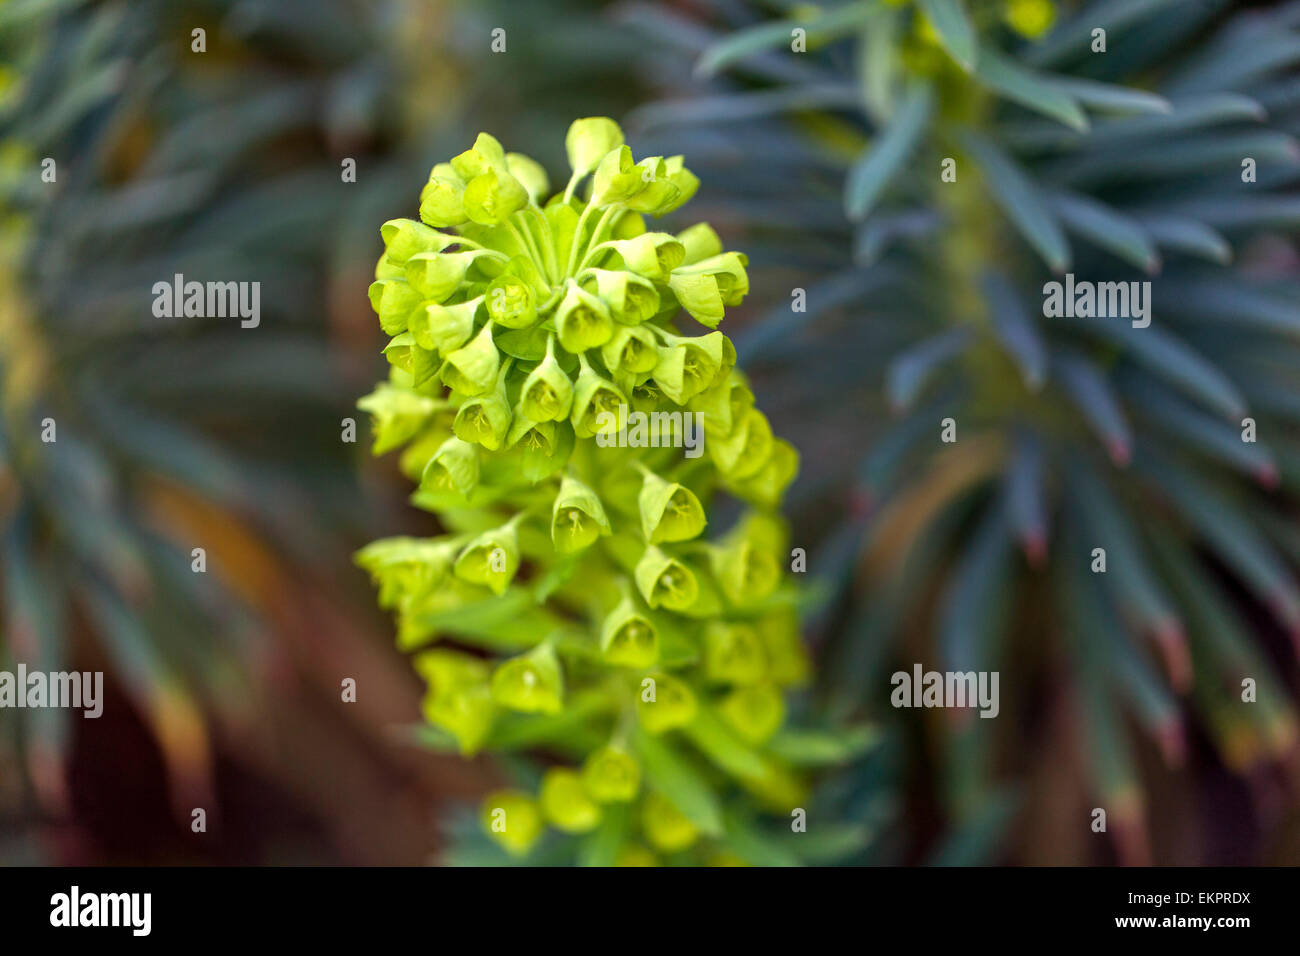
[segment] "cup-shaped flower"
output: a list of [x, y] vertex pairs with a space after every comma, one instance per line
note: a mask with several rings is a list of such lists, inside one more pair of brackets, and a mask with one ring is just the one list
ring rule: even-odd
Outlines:
[[567, 157], [574, 175], [577, 179], [591, 172], [608, 153], [624, 145], [624, 135], [617, 123], [606, 117], [589, 117], [576, 120], [570, 125], [565, 141]]
[[379, 589], [379, 605], [385, 608], [405, 608], [437, 587], [450, 572], [460, 544], [454, 539], [422, 539], [400, 536], [377, 540], [359, 550], [354, 557], [355, 562], [369, 573]]
[[736, 359], [734, 347], [728, 338], [719, 331], [700, 337], [683, 337], [660, 331], [658, 335], [662, 343], [658, 351], [658, 358], [653, 373], [654, 380], [668, 397], [682, 406], [728, 374]]
[[712, 437], [708, 443], [709, 453], [720, 470], [731, 479], [737, 480], [749, 477], [759, 472], [767, 462], [773, 452], [774, 440], [770, 425], [764, 415], [755, 408], [749, 408], [729, 435]]
[[602, 504], [595, 492], [576, 478], [565, 475], [552, 507], [551, 536], [554, 547], [560, 554], [571, 554], [586, 548], [601, 536], [611, 534], [611, 526]]
[[703, 531], [707, 521], [704, 509], [695, 493], [681, 484], [668, 481], [647, 469], [638, 498], [638, 507], [643, 535], [649, 543], [686, 541], [697, 536]]
[[618, 408], [627, 404], [626, 398], [616, 385], [594, 371], [584, 357], [580, 356], [581, 367], [574, 391], [574, 398], [570, 418], [577, 437], [590, 437], [597, 434], [616, 431], [618, 427]]
[[653, 334], [647, 328], [631, 326], [621, 326], [616, 329], [612, 338], [601, 347], [601, 359], [611, 372], [634, 376], [640, 376], [654, 369], [659, 360], [658, 345]]
[[780, 583], [781, 568], [776, 556], [749, 536], [742, 534], [728, 537], [723, 543], [709, 548], [710, 566], [716, 579], [732, 604], [741, 607], [758, 603], [770, 596]]
[[591, 753], [585, 761], [581, 772], [583, 783], [591, 797], [600, 803], [628, 803], [635, 798], [640, 787], [641, 769], [636, 759], [620, 747], [606, 746]]
[[479, 333], [467, 344], [447, 354], [438, 372], [442, 382], [455, 392], [468, 397], [483, 394], [495, 385], [500, 367], [500, 354], [492, 339], [492, 325], [486, 322]]
[[666, 163], [662, 157], [649, 157], [639, 162], [636, 167], [643, 182], [643, 187], [623, 201], [626, 208], [635, 212], [650, 214], [657, 217], [679, 204], [675, 202], [680, 192], [678, 187], [671, 177]]
[[629, 148], [623, 144], [608, 152], [597, 165], [593, 181], [590, 203], [593, 207], [601, 207], [612, 203], [623, 202], [647, 187], [647, 180], [643, 178], [643, 171], [636, 163]]
[[755, 745], [765, 743], [781, 726], [785, 718], [785, 705], [782, 693], [775, 684], [765, 681], [733, 689], [719, 705], [719, 711], [726, 722], [746, 741]]
[[627, 268], [638, 275], [655, 282], [668, 282], [674, 271], [680, 267], [685, 256], [685, 246], [675, 237], [667, 233], [647, 232], [629, 239], [613, 240], [603, 244], [605, 248], [618, 254]]
[[686, 682], [668, 673], [655, 673], [648, 678], [653, 681], [653, 694], [643, 689], [638, 698], [637, 711], [640, 723], [649, 733], [658, 734], [688, 726], [695, 718], [698, 708], [695, 694]]
[[697, 841], [699, 832], [695, 825], [670, 801], [656, 790], [646, 794], [641, 807], [641, 823], [642, 831], [651, 846], [663, 853], [676, 853], [687, 849]]
[[727, 484], [730, 490], [749, 501], [771, 508], [778, 504], [786, 489], [798, 473], [799, 457], [797, 452], [789, 442], [778, 438], [773, 440], [771, 452], [766, 463], [754, 474], [741, 480], [733, 480], [728, 476]]
[[416, 343], [412, 334], [408, 331], [400, 334], [391, 339], [382, 352], [392, 366], [408, 375], [412, 386], [417, 389], [423, 386], [437, 374], [439, 366], [437, 353], [423, 348]]
[[676, 189], [676, 194], [656, 210], [651, 211], [654, 216], [661, 216], [680, 208], [693, 198], [699, 187], [700, 181], [684, 164], [684, 156], [679, 155], [670, 157], [665, 160], [666, 173], [670, 181]]
[[507, 396], [506, 379], [509, 366], [507, 361], [494, 390], [483, 395], [467, 399], [458, 410], [453, 423], [453, 431], [456, 436], [467, 442], [478, 444], [491, 451], [500, 448], [507, 436], [512, 420], [512, 414]]
[[486, 254], [486, 250], [468, 250], [457, 252], [423, 252], [410, 255], [404, 266], [405, 276], [410, 285], [428, 301], [443, 302], [465, 282], [467, 272], [476, 259]]
[[564, 832], [574, 834], [590, 832], [600, 823], [603, 813], [600, 805], [593, 800], [584, 787], [581, 776], [574, 770], [557, 767], [548, 770], [543, 776], [539, 793], [539, 800], [542, 812], [547, 822]]
[[711, 681], [735, 684], [751, 684], [760, 680], [767, 674], [767, 660], [762, 642], [755, 628], [747, 624], [712, 620], [704, 629], [704, 673]]
[[564, 696], [564, 679], [558, 656], [552, 643], [548, 641], [541, 644], [526, 653], [503, 661], [492, 674], [491, 689], [493, 700], [501, 706], [517, 712], [552, 714], [562, 711]]
[[541, 813], [535, 800], [527, 794], [516, 790], [502, 790], [487, 794], [481, 805], [481, 822], [488, 835], [512, 855], [519, 856], [526, 854], [540, 836], [544, 828]]
[[766, 613], [755, 624], [763, 644], [768, 662], [768, 677], [780, 686], [799, 685], [807, 681], [811, 673], [811, 662], [806, 648], [801, 638], [798, 614], [793, 608], [785, 608]]
[[373, 308], [379, 317], [381, 327], [386, 334], [394, 337], [408, 328], [410, 315], [424, 299], [423, 295], [403, 279], [388, 279], [374, 281], [369, 288], [369, 297]]
[[517, 460], [521, 473], [527, 481], [535, 483], [554, 473], [567, 463], [572, 453], [575, 442], [574, 430], [568, 422], [534, 422], [526, 417], [518, 406], [515, 411], [514, 420], [507, 438], [507, 446], [518, 456]]
[[655, 316], [660, 309], [660, 296], [653, 283], [642, 277], [626, 271], [593, 268], [584, 271], [581, 277], [581, 285], [585, 290], [594, 294], [606, 304], [613, 319], [625, 325], [636, 325]]
[[683, 308], [700, 323], [715, 329], [724, 316], [725, 307], [739, 305], [750, 288], [745, 267], [748, 258], [738, 252], [726, 252], [692, 264], [677, 267], [667, 281], [669, 286]]
[[465, 756], [471, 756], [480, 750], [491, 732], [498, 709], [491, 697], [488, 683], [485, 679], [481, 683], [460, 685], [446, 690], [430, 689], [423, 701], [423, 713], [431, 723], [451, 733], [456, 740], [460, 753]]
[[695, 602], [699, 595], [699, 586], [695, 575], [685, 564], [669, 555], [655, 545], [649, 545], [634, 569], [634, 576], [639, 593], [651, 609], [662, 607], [674, 611], [681, 611]]
[[528, 375], [521, 388], [520, 397], [521, 408], [525, 416], [535, 422], [562, 420], [568, 416], [572, 407], [574, 390], [573, 384], [554, 356], [554, 337], [549, 337], [545, 357]]
[[385, 222], [381, 227], [380, 232], [386, 248], [386, 257], [390, 263], [399, 265], [404, 263], [413, 255], [424, 253], [436, 253], [441, 252], [458, 241], [458, 237], [441, 232], [415, 220], [400, 218]]
[[358, 408], [371, 416], [374, 439], [372, 453], [378, 455], [404, 444], [426, 427], [436, 413], [447, 406], [443, 403], [405, 388], [396, 387], [388, 383], [380, 383], [373, 392], [358, 401]]
[[531, 325], [537, 320], [536, 295], [529, 283], [517, 275], [506, 274], [497, 277], [489, 283], [484, 294], [484, 301], [490, 319], [498, 325], [512, 329], [522, 329]]
[[420, 487], [437, 493], [454, 492], [466, 497], [477, 487], [480, 473], [479, 455], [475, 446], [453, 435], [441, 444], [427, 463], [421, 476]]
[[690, 409], [704, 415], [704, 427], [710, 437], [731, 434], [735, 426], [754, 405], [754, 395], [738, 374], [734, 373], [726, 376], [719, 376], [712, 386], [692, 398], [688, 404]]
[[520, 556], [516, 526], [517, 518], [502, 526], [482, 533], [468, 543], [455, 562], [454, 573], [460, 579], [473, 584], [484, 585], [498, 595], [504, 593], [518, 569]]
[[614, 666], [644, 669], [656, 664], [659, 654], [659, 640], [658, 631], [653, 621], [638, 605], [629, 592], [607, 615], [602, 623], [600, 642], [601, 653], [605, 661]]
[[554, 320], [560, 343], [566, 351], [576, 354], [601, 345], [609, 340], [613, 332], [613, 324], [608, 306], [599, 298], [584, 290], [574, 280], [569, 280], [563, 297], [555, 310]]
[[446, 355], [464, 346], [472, 337], [479, 308], [484, 300], [482, 296], [463, 302], [447, 305], [430, 302], [422, 305], [410, 314], [410, 331], [417, 345], [426, 350]]

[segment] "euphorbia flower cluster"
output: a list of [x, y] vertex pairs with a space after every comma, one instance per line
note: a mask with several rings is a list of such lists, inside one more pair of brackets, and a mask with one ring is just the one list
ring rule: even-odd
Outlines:
[[[553, 761], [534, 794], [511, 790], [489, 796], [483, 811], [488, 832], [513, 853], [526, 852], [547, 825], [565, 834], [588, 834], [586, 859], [631, 862], [687, 853], [704, 860], [724, 849], [733, 798], [788, 814], [802, 793], [800, 780], [765, 746], [785, 720], [784, 689], [807, 673], [789, 583], [782, 583], [788, 533], [774, 510], [798, 466], [793, 446], [773, 436], [721, 331], [685, 335], [674, 323], [681, 312], [712, 331], [749, 290], [744, 255], [726, 251], [707, 223], [670, 235], [646, 223], [687, 203], [699, 184], [679, 157], [634, 159], [617, 124], [604, 117], [575, 121], [565, 141], [573, 176], [552, 196], [542, 166], [482, 133], [470, 149], [433, 169], [420, 201], [420, 220], [390, 220], [370, 297], [388, 341], [389, 379], [359, 403], [373, 417], [376, 455], [402, 446], [401, 467], [419, 485], [412, 502], [436, 514], [447, 533], [427, 539], [402, 537], [376, 541], [357, 555], [378, 584], [380, 604], [396, 612], [399, 640], [428, 684], [425, 715], [463, 753], [532, 747]], [[608, 441], [622, 406], [645, 413], [656, 438], [644, 448]], [[705, 455], [687, 459], [673, 430], [685, 411], [703, 414]], [[719, 490], [747, 505], [721, 534], [710, 521]]]

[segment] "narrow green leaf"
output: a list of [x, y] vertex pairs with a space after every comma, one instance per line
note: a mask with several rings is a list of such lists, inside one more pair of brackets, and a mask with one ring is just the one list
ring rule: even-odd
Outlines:
[[848, 217], [859, 222], [869, 214], [892, 179], [902, 167], [920, 140], [932, 112], [933, 98], [930, 86], [919, 83], [908, 91], [901, 106], [877, 141], [867, 148], [850, 170], [845, 187], [845, 204]]
[[975, 31], [961, 0], [919, 0], [920, 6], [937, 33], [944, 47], [952, 58], [969, 73], [974, 69], [978, 56], [978, 48]]
[[1063, 273], [1069, 268], [1072, 260], [1070, 247], [1059, 222], [1047, 205], [1037, 187], [1023, 170], [989, 141], [974, 133], [968, 133], [964, 138], [968, 148], [979, 164], [995, 199], [1025, 238], [1054, 272]]
[[974, 76], [984, 85], [1008, 99], [1060, 122], [1078, 131], [1086, 131], [1089, 127], [1089, 120], [1075, 97], [1064, 91], [1054, 83], [1055, 77], [1050, 78], [1020, 66], [1012, 60], [985, 48], [981, 56]]

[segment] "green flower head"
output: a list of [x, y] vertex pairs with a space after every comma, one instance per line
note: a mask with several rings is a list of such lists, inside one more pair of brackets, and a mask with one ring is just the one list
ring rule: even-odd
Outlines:
[[[510, 789], [489, 795], [481, 810], [486, 833], [510, 855], [526, 856], [547, 828], [585, 838], [545, 842], [549, 853], [579, 852], [602, 864], [705, 863], [738, 850], [721, 816], [744, 791], [748, 807], [787, 810], [803, 797], [803, 780], [772, 741], [785, 720], [785, 689], [809, 679], [792, 586], [782, 580], [786, 533], [775, 511], [799, 464], [793, 447], [772, 435], [723, 332], [684, 333], [690, 317], [713, 328], [748, 292], [745, 256], [727, 250], [708, 224], [689, 225], [677, 235], [647, 230], [647, 223], [686, 204], [701, 185], [680, 157], [636, 157], [613, 120], [590, 116], [573, 123], [564, 142], [572, 173], [555, 193], [543, 166], [485, 133], [450, 161], [435, 165], [420, 195], [419, 218], [391, 219], [379, 229], [384, 244], [368, 295], [387, 340], [388, 378], [358, 404], [372, 419], [376, 454], [400, 448], [400, 470], [420, 485], [411, 499], [450, 533], [378, 540], [355, 556], [394, 615], [398, 643], [428, 684], [422, 710], [438, 744], [465, 754], [536, 746], [548, 763], [532, 794]], [[719, 492], [736, 499], [746, 511], [724, 537], [709, 539]], [[684, 448], [686, 412], [703, 415], [705, 443]]]

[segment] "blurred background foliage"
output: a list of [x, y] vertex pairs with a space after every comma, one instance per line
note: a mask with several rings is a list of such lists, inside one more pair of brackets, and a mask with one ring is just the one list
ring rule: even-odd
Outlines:
[[[772, 421], [798, 438], [806, 466], [792, 497], [793, 517], [833, 595], [812, 631], [822, 650], [822, 692], [838, 712], [884, 717], [903, 738], [908, 859], [937, 861], [1235, 863], [1300, 861], [1295, 701], [1300, 630], [1295, 495], [1300, 483], [1295, 373], [1300, 315], [1295, 253], [1300, 5], [1193, 0], [789, 3], [701, 1], [688, 10], [631, 2], [622, 19], [674, 53], [655, 57], [664, 99], [635, 111], [628, 127], [691, 154], [720, 214], [756, 236], [745, 247], [791, 269], [773, 289], [772, 308], [736, 339], [742, 363], [787, 406]], [[990, 722], [887, 707], [888, 675], [920, 661], [928, 668], [1001, 672], [1002, 713]], [[1069, 271], [1081, 281], [1152, 281], [1153, 321], [1148, 329], [1114, 319], [1043, 319], [1043, 285]], [[1097, 840], [1083, 824], [1094, 806], [1108, 810], [1108, 836]], [[793, 28], [806, 30], [808, 53], [790, 53]], [[789, 288], [806, 288], [807, 311], [792, 310]], [[1106, 574], [1090, 573], [1095, 547], [1107, 552]], [[1242, 703], [1242, 679], [1256, 681], [1258, 701]], [[941, 442], [941, 421], [954, 420], [957, 442]], [[956, 182], [939, 177], [946, 158], [955, 160]], [[1106, 31], [1106, 52], [1092, 52], [1098, 26]], [[1249, 417], [1258, 441], [1241, 440]], [[1247, 156], [1258, 178], [1243, 182]]]
[[[106, 717], [91, 722], [52, 711], [0, 711], [0, 861], [421, 862], [437, 851], [446, 809], [517, 768], [468, 765], [411, 748], [393, 729], [417, 720], [420, 689], [348, 556], [377, 535], [429, 530], [405, 505], [404, 481], [340, 434], [383, 362], [365, 293], [380, 246], [377, 223], [412, 213], [431, 161], [461, 151], [481, 128], [559, 171], [561, 131], [577, 115], [619, 117], [637, 153], [685, 154], [704, 183], [691, 209], [750, 257], [755, 286], [731, 334], [776, 430], [800, 446], [804, 468], [787, 508], [825, 598], [807, 623], [823, 675], [808, 708], [885, 725], [869, 758], [826, 783], [813, 810], [872, 829], [855, 862], [1297, 862], [1296, 665], [1297, 315], [1295, 248], [1300, 6], [1188, 0], [960, 4], [976, 18], [968, 38], [953, 1], [921, 1], [943, 30], [926, 28], [909, 2], [362, 0], [0, 0], [0, 389], [1, 665], [108, 671]], [[1001, 671], [1002, 715], [992, 722], [888, 708], [889, 672], [915, 663]], [[1040, 319], [1041, 285], [1066, 266], [1081, 279], [1152, 279], [1153, 325]], [[262, 323], [153, 318], [151, 286], [172, 276], [262, 282]], [[1107, 839], [1085, 829], [1092, 806], [1109, 808]], [[1088, 54], [1091, 25], [1108, 26], [1108, 53]], [[209, 836], [189, 834], [193, 806], [209, 807]], [[1258, 680], [1259, 703], [1239, 703], [1241, 676]], [[1088, 574], [1089, 553], [1107, 547], [1107, 575]], [[958, 182], [939, 182], [940, 158], [957, 158]], [[790, 28], [803, 24], [809, 52], [790, 53]], [[339, 703], [342, 678], [358, 680], [357, 704]], [[1240, 182], [1242, 156], [1258, 160], [1258, 183]], [[207, 549], [208, 574], [191, 573], [191, 548]], [[1259, 424], [1256, 445], [1238, 440], [1246, 414]], [[939, 420], [951, 416], [959, 441], [941, 445]], [[506, 54], [488, 48], [495, 26], [507, 29]], [[454, 861], [481, 861], [468, 837]], [[44, 158], [57, 161], [57, 182], [41, 181]], [[57, 442], [40, 441], [44, 418], [56, 421]], [[206, 53], [191, 51], [193, 29], [206, 30]]]

